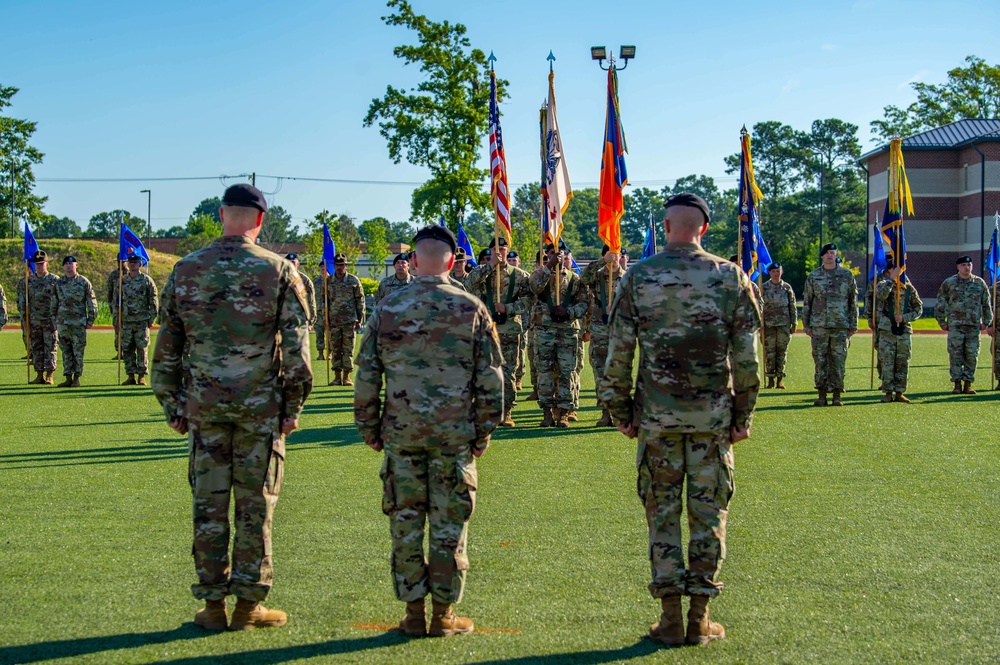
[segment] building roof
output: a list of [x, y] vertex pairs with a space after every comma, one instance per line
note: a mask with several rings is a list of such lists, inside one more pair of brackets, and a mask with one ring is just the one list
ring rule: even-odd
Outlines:
[[[904, 150], [935, 150], [956, 148], [975, 143], [1000, 141], [1000, 119], [964, 119], [904, 138], [901, 145]], [[863, 155], [858, 161], [864, 161], [889, 149], [889, 144], [884, 144]]]

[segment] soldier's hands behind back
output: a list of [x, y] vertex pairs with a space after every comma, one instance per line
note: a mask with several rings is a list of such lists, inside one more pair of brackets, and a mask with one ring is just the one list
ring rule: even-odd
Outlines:
[[293, 418], [287, 417], [282, 420], [281, 429], [282, 434], [286, 436], [290, 434], [293, 431], [298, 428], [298, 418]]
[[169, 426], [180, 434], [187, 434], [188, 430], [188, 422], [186, 418], [182, 417], [178, 417], [168, 422]]
[[620, 424], [616, 427], [622, 434], [629, 438], [636, 438], [638, 433], [638, 429], [634, 423], [630, 423], [626, 425], [624, 424]]
[[731, 443], [735, 444], [736, 443], [745, 439], [748, 439], [750, 435], [749, 428], [743, 428], [743, 429], [733, 426], [731, 429]]

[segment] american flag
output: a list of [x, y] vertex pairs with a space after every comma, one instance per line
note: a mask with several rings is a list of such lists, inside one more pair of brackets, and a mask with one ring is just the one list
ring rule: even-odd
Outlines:
[[496, 81], [495, 73], [490, 71], [491, 80], [489, 114], [490, 149], [491, 197], [496, 219], [497, 232], [502, 234], [510, 243], [511, 237], [511, 225], [510, 221], [508, 179], [497, 100]]

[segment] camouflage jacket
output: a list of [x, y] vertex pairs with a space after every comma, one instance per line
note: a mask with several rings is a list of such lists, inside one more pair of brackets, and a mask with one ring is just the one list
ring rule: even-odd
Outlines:
[[[613, 298], [609, 298], [609, 285], [607, 265], [601, 261], [593, 261], [583, 270], [580, 276], [581, 282], [588, 288], [592, 301], [592, 309], [586, 328], [592, 331], [596, 327], [600, 330], [604, 330], [609, 319], [608, 309]], [[611, 284], [610, 291], [612, 297], [623, 274], [616, 260], [611, 276]]]
[[560, 304], [568, 309], [569, 321], [559, 323], [553, 322], [551, 314], [556, 302], [554, 295], [556, 277], [554, 271], [542, 265], [530, 275], [529, 286], [536, 297], [532, 325], [544, 327], [570, 329], [578, 329], [579, 325], [576, 320], [584, 318], [590, 307], [590, 296], [577, 275], [569, 269], [561, 268], [559, 289], [560, 293]]
[[[222, 236], [207, 247], [187, 255], [176, 264], [162, 292], [162, 323], [156, 343], [151, 376], [153, 389], [169, 420], [182, 415], [196, 422], [236, 422], [298, 416], [313, 384], [309, 353], [306, 291], [298, 272], [288, 261], [241, 236]], [[186, 343], [190, 352], [190, 379], [182, 361]]]
[[[505, 305], [507, 317], [505, 323], [497, 327], [498, 332], [504, 334], [520, 334], [522, 330], [521, 323], [521, 316], [530, 313], [532, 305], [529, 283], [530, 276], [522, 270], [508, 264], [500, 272], [500, 301]], [[470, 292], [484, 302], [491, 313], [495, 312], [496, 290], [496, 269], [487, 262], [473, 269], [468, 277], [467, 287]]]
[[471, 292], [469, 288], [468, 282], [469, 278], [469, 273], [465, 272], [459, 277], [455, 272], [450, 272], [449, 277], [454, 281], [460, 283], [467, 292]]
[[875, 310], [875, 289], [880, 283], [888, 278], [880, 272], [876, 277], [874, 281], [869, 280], [865, 292], [865, 300], [864, 304], [865, 310], [865, 315], [870, 328], [875, 329], [876, 325], [872, 315]]
[[375, 297], [375, 303], [379, 302], [387, 295], [410, 284], [413, 278], [409, 273], [404, 280], [399, 279], [394, 272], [380, 281]]
[[[752, 420], [759, 387], [756, 331], [760, 325], [760, 314], [746, 274], [735, 264], [713, 255], [693, 243], [668, 243], [663, 251], [634, 265], [626, 272], [616, 292], [611, 313], [608, 357], [604, 377], [597, 392], [618, 422], [633, 423], [655, 432], [694, 433], [728, 431], [731, 426], [747, 428]], [[638, 373], [633, 398], [632, 391], [634, 352], [639, 345]]]
[[[891, 332], [891, 328], [895, 320], [896, 302], [895, 291], [895, 282], [890, 279], [883, 279], [878, 285], [876, 291], [877, 327], [880, 332]], [[923, 310], [923, 304], [914, 286], [910, 282], [906, 282], [902, 287], [900, 295], [900, 312], [904, 321], [904, 334], [912, 334], [912, 327], [911, 322], [921, 317]]]
[[6, 304], [5, 294], [1, 285], [0, 288], [0, 330], [6, 325], [8, 318]]
[[853, 274], [845, 268], [836, 267], [832, 270], [827, 270], [821, 266], [807, 276], [803, 293], [802, 321], [805, 330], [810, 330], [814, 328], [841, 329], [856, 331], [858, 327], [857, 287]]
[[57, 286], [60, 279], [50, 272], [44, 276], [32, 275], [28, 282], [28, 303], [25, 302], [25, 278], [21, 278], [17, 284], [17, 294], [18, 310], [21, 314], [23, 323], [27, 303], [29, 324], [48, 322], [54, 322], [58, 303]]
[[[366, 443], [380, 438], [387, 447], [424, 448], [431, 446], [470, 445], [475, 449], [485, 448], [502, 415], [503, 395], [502, 355], [489, 313], [479, 299], [451, 285], [446, 277], [417, 276], [410, 287], [391, 294], [378, 304], [369, 320], [362, 338], [358, 355], [354, 403], [355, 423]], [[381, 401], [384, 375], [386, 402]]]
[[313, 280], [299, 269], [300, 278], [306, 291], [307, 301], [309, 306], [309, 310], [307, 315], [309, 324], [312, 325], [316, 322], [318, 314], [316, 296], [316, 291]]
[[449, 274], [448, 280], [451, 285], [456, 287], [465, 292], [468, 292], [465, 283], [459, 280], [453, 276]]
[[[365, 302], [364, 293], [359, 278], [349, 273], [340, 279], [334, 275], [329, 276], [326, 281], [327, 290], [326, 303], [329, 307], [328, 321], [331, 326], [339, 326], [365, 321]], [[324, 305], [317, 303], [320, 315], [326, 314], [323, 310]], [[322, 294], [322, 285], [317, 292], [317, 300]]]
[[85, 277], [79, 274], [75, 277], [62, 277], [58, 280], [57, 289], [57, 295], [58, 301], [56, 319], [56, 325], [82, 327], [89, 327], [93, 325], [97, 312], [97, 302], [95, 293], [90, 281]]
[[[122, 308], [122, 323], [150, 325], [156, 320], [158, 309], [158, 290], [152, 279], [147, 275], [140, 272], [135, 278], [127, 274], [122, 278], [122, 294], [121, 298]], [[118, 319], [118, 303], [117, 284], [116, 282], [111, 307], [112, 319], [117, 325]]]
[[934, 315], [940, 326], [991, 326], [993, 319], [993, 313], [990, 304], [989, 290], [984, 280], [972, 274], [969, 279], [961, 279], [957, 274], [949, 277], [943, 282], [938, 292]]
[[776, 284], [769, 279], [763, 285], [760, 305], [762, 309], [763, 319], [765, 327], [788, 328], [793, 330], [797, 323], [797, 315], [795, 295], [793, 288], [783, 280]]
[[127, 272], [117, 269], [109, 273], [106, 279], [105, 288], [105, 295], [106, 301], [110, 307], [115, 300], [119, 281], [119, 275], [122, 274], [122, 280]]

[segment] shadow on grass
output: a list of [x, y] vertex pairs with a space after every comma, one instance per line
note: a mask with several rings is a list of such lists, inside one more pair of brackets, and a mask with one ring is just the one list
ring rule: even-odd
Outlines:
[[502, 664], [545, 665], [554, 665], [568, 663], [575, 665], [596, 665], [615, 662], [623, 662], [636, 658], [672, 649], [648, 639], [642, 639], [633, 645], [617, 649], [597, 650], [541, 655], [533, 655], [504, 659], [496, 659], [481, 661], [476, 661], [471, 665], [498, 665]]
[[375, 636], [359, 638], [336, 639], [318, 643], [312, 643], [269, 649], [237, 653], [197, 656], [159, 662], [169, 665], [203, 665], [208, 662], [215, 664], [230, 665], [242, 665], [247, 662], [257, 665], [269, 665], [310, 658], [352, 653], [401, 645], [414, 640], [399, 632], [392, 630]]
[[189, 622], [173, 630], [144, 633], [129, 633], [117, 635], [42, 642], [26, 645], [0, 647], [0, 663], [33, 663], [62, 658], [74, 658], [99, 653], [167, 643], [179, 640], [186, 640], [210, 637], [212, 635]]
[[27, 453], [0, 454], [0, 469], [21, 469], [106, 464], [124, 462], [145, 462], [188, 457], [188, 448], [186, 439], [157, 439], [126, 446], [87, 449], [51, 450]]
[[287, 447], [291, 449], [302, 448], [333, 447], [340, 447], [364, 443], [356, 427], [352, 424], [331, 425], [297, 430], [287, 437], [286, 442]]

